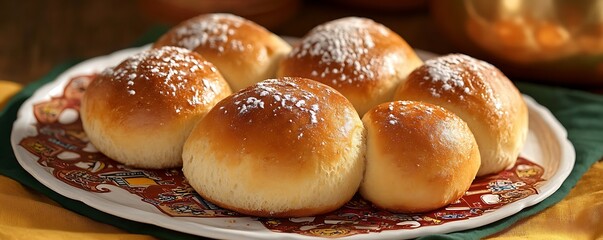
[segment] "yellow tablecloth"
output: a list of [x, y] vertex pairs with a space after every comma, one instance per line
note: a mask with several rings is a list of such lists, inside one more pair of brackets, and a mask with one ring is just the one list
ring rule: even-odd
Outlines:
[[[130, 240], [147, 239], [154, 239], [149, 236], [131, 234], [106, 224], [100, 223], [65, 209], [43, 195], [35, 192], [4, 176], [0, 176], [0, 239], [14, 240], [19, 239], [72, 239], [76, 240], [99, 239], [126, 239]], [[599, 161], [586, 173], [566, 198], [552, 207], [534, 216], [525, 219], [491, 238], [499, 240], [510, 239], [603, 239], [603, 162]], [[10, 82], [0, 81], [0, 110], [6, 103], [7, 99], [19, 90], [20, 86]]]

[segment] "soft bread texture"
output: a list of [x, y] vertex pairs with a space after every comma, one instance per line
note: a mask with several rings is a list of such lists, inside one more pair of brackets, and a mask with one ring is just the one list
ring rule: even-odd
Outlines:
[[477, 175], [481, 176], [496, 173], [513, 166], [526, 140], [528, 129], [528, 112], [527, 107], [520, 93], [510, 80], [495, 67], [483, 61], [461, 54], [453, 54], [426, 61], [424, 65], [412, 72], [396, 92], [395, 99], [422, 101], [441, 106], [455, 113], [468, 123], [479, 145], [482, 163]]
[[115, 67], [106, 69], [90, 84], [84, 94], [81, 105], [81, 118], [83, 127], [91, 142], [100, 151], [109, 157], [121, 163], [132, 166], [146, 168], [164, 168], [182, 166], [182, 147], [191, 130], [201, 117], [205, 115], [217, 102], [230, 94], [231, 90], [218, 71], [198, 54], [185, 49], [173, 47], [164, 47], [145, 51], [128, 58]]
[[423, 63], [411, 47], [398, 35], [386, 27], [369, 19], [353, 17], [347, 17], [322, 24], [311, 30], [293, 49], [282, 62], [278, 71], [277, 76], [281, 77], [288, 76], [304, 77], [318, 81], [333, 87], [349, 99], [361, 116], [372, 107], [392, 99], [395, 89], [406, 77], [413, 70]]
[[290, 217], [311, 216], [335, 210], [350, 200], [358, 189], [364, 171], [365, 133], [363, 124], [350, 102], [338, 92], [324, 84], [301, 78], [282, 78], [263, 81], [223, 99], [199, 122], [184, 145], [183, 156], [183, 172], [190, 184], [201, 196], [219, 206], [242, 213], [257, 216]]
[[366, 171], [360, 189], [361, 195], [378, 207], [395, 212], [404, 212], [409, 213], [430, 211], [447, 205], [459, 199], [471, 185], [480, 165], [480, 157], [478, 147], [474, 138], [466, 123], [453, 113], [435, 105], [425, 103], [408, 101], [397, 101], [381, 104], [367, 112], [362, 119], [367, 131]]
[[169, 46], [176, 46], [186, 48], [200, 54], [215, 65], [230, 85], [234, 92], [265, 79], [275, 77], [279, 62], [291, 50], [291, 46], [281, 38], [255, 23], [235, 15], [222, 13], [201, 15], [183, 22], [172, 28], [155, 42], [154, 47]]

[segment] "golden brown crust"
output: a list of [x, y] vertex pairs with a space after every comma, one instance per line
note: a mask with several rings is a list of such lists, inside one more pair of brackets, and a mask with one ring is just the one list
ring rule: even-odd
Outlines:
[[500, 171], [514, 163], [527, 135], [527, 108], [520, 93], [510, 80], [495, 67], [485, 62], [460, 54], [453, 54], [426, 61], [424, 65], [413, 71], [408, 77], [404, 84], [400, 85], [394, 98], [398, 100], [408, 100], [423, 101], [438, 105], [452, 111], [468, 123], [474, 134], [481, 148], [483, 165], [478, 174], [479, 176]]
[[312, 79], [334, 87], [350, 100], [361, 114], [379, 103], [390, 100], [397, 85], [405, 78], [407, 74], [422, 63], [411, 47], [398, 35], [386, 27], [371, 20], [362, 18], [348, 17], [329, 22], [318, 26], [311, 30], [293, 49], [281, 64], [277, 76], [296, 76]]
[[[192, 134], [204, 134], [210, 139], [220, 139], [213, 147], [217, 153], [228, 153], [230, 149], [239, 149], [263, 157], [267, 168], [254, 169], [259, 171], [274, 174], [273, 170], [288, 175], [303, 173], [305, 169], [314, 168], [318, 161], [305, 161], [319, 155], [324, 157], [322, 165], [338, 158], [337, 148], [332, 146], [338, 145], [340, 140], [350, 138], [350, 131], [337, 131], [341, 126], [345, 126], [352, 119], [347, 119], [347, 109], [353, 108], [347, 100], [331, 88], [313, 81], [297, 78], [285, 78], [280, 80], [274, 79], [261, 82], [228, 97], [216, 105], [202, 121], [204, 125], [213, 127], [210, 131], [196, 132]], [[264, 141], [268, 139], [282, 139], [282, 141]], [[236, 158], [223, 158], [233, 161], [241, 160]], [[282, 143], [292, 143], [284, 147]], [[229, 164], [235, 165], [239, 162], [233, 162]], [[339, 113], [341, 116], [332, 116]], [[300, 171], [291, 171], [298, 168]]]
[[163, 47], [163, 48], [147, 50], [128, 58], [115, 67], [106, 69], [89, 85], [83, 97], [81, 111], [82, 124], [92, 143], [104, 154], [119, 162], [137, 167], [154, 168], [174, 167], [182, 164], [181, 156], [182, 146], [194, 124], [220, 100], [231, 93], [230, 88], [211, 63], [207, 62], [198, 54], [185, 49], [173, 47]]
[[277, 62], [290, 51], [290, 46], [284, 41], [263, 27], [241, 17], [230, 14], [205, 14], [192, 18], [181, 23], [171, 29], [154, 43], [153, 47], [172, 46], [182, 47], [199, 53], [216, 66], [230, 84], [232, 89], [236, 91], [258, 81], [275, 76]]
[[[448, 134], [448, 130], [453, 129], [466, 128], [466, 124], [452, 113], [434, 105], [408, 101], [397, 101], [379, 105], [371, 110], [368, 119], [372, 120], [369, 124], [376, 130], [372, 136], [377, 137], [371, 141], [378, 143], [376, 146], [384, 153], [390, 153], [405, 159], [411, 159], [418, 156], [432, 155], [439, 156], [445, 156], [456, 151], [456, 147], [459, 145], [471, 144], [471, 134], [466, 134], [466, 136]], [[421, 167], [428, 168], [439, 165], [438, 161], [447, 161], [439, 158], [426, 161]], [[407, 170], [408, 167], [415, 168], [413, 164], [408, 165], [407, 162], [401, 162], [400, 170]], [[410, 151], [402, 146], [412, 146], [416, 151]], [[452, 175], [454, 172], [447, 172], [446, 175]]]
[[469, 187], [480, 165], [479, 151], [474, 138], [465, 122], [451, 112], [435, 105], [409, 101], [397, 101], [378, 105], [365, 114], [363, 121], [368, 131], [367, 141], [367, 159], [365, 176], [359, 192], [368, 200], [377, 206], [395, 212], [422, 212], [436, 209], [444, 206], [460, 198]]
[[435, 101], [445, 102], [455, 106], [472, 115], [480, 116], [480, 120], [493, 127], [500, 127], [509, 125], [513, 120], [512, 116], [518, 111], [516, 106], [523, 102], [517, 89], [498, 69], [488, 63], [474, 59], [468, 56], [459, 54], [452, 54], [428, 61], [422, 66], [418, 68], [409, 75], [405, 84], [401, 85], [396, 95], [396, 99], [404, 99], [411, 100], [415, 98], [431, 98]]
[[219, 100], [231, 93], [229, 87], [215, 68], [198, 54], [184, 49], [173, 47], [165, 47], [158, 49], [152, 49], [130, 57], [115, 67], [105, 70], [92, 82], [86, 92], [84, 101], [90, 101], [92, 111], [102, 108], [109, 110], [98, 115], [102, 115], [118, 127], [134, 130], [140, 129], [144, 131], [156, 127], [162, 122], [167, 124], [173, 119], [208, 111]]
[[199, 16], [189, 19], [177, 25], [164, 34], [154, 43], [153, 47], [172, 46], [176, 46], [188, 49], [199, 53], [206, 58], [221, 56], [227, 57], [232, 55], [239, 56], [255, 58], [258, 54], [259, 48], [253, 48], [252, 45], [263, 44], [272, 34], [263, 27], [241, 17], [230, 14], [204, 14]]
[[183, 171], [193, 188], [218, 205], [240, 212], [257, 216], [308, 216], [334, 210], [349, 201], [357, 190], [361, 180], [364, 167], [364, 127], [358, 115], [349, 101], [334, 89], [318, 82], [300, 78], [281, 78], [262, 81], [226, 98], [220, 102], [200, 121], [187, 140], [183, 153]]

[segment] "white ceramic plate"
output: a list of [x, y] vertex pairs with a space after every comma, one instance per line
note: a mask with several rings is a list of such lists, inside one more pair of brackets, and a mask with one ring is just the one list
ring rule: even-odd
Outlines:
[[[522, 163], [501, 175], [475, 182], [468, 195], [476, 194], [473, 200], [463, 200], [439, 211], [421, 215], [393, 214], [373, 209], [357, 197], [342, 210], [329, 215], [309, 218], [275, 219], [259, 219], [241, 216], [229, 211], [220, 209], [203, 200], [185, 186], [177, 188], [171, 185], [180, 182], [166, 178], [182, 175], [178, 170], [153, 171], [127, 168], [105, 158], [86, 142], [85, 134], [78, 127], [78, 103], [65, 99], [64, 91], [70, 80], [77, 76], [101, 72], [105, 67], [115, 65], [127, 57], [147, 47], [124, 50], [85, 61], [67, 70], [53, 81], [43, 86], [29, 99], [21, 107], [11, 135], [11, 144], [21, 166], [44, 185], [62, 195], [82, 202], [101, 211], [128, 219], [200, 236], [231, 239], [305, 239], [318, 237], [341, 237], [347, 239], [390, 239], [411, 238], [430, 234], [451, 232], [475, 228], [505, 218], [545, 199], [557, 190], [569, 174], [574, 165], [575, 155], [573, 147], [566, 137], [566, 131], [548, 110], [529, 97], [524, 96], [529, 109], [529, 136], [521, 155], [532, 162]], [[42, 113], [51, 124], [41, 124], [34, 110]], [[157, 186], [174, 187], [168, 193], [157, 193]], [[148, 189], [149, 193], [146, 199], [140, 194]], [[425, 58], [434, 54], [422, 53]]]

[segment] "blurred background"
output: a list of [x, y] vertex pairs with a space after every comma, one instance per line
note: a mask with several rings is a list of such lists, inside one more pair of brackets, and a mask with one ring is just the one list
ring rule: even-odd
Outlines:
[[310, 0], [156, 0], [152, 1], [118, 0], [95, 0], [81, 1], [59, 0], [52, 1], [20, 0], [22, 1], [0, 1], [0, 78], [26, 84], [36, 80], [43, 76], [55, 66], [70, 59], [85, 59], [106, 54], [141, 43], [141, 39], [152, 40], [172, 25], [201, 13], [214, 12], [231, 12], [256, 22], [279, 35], [301, 37], [313, 27], [327, 21], [347, 16], [367, 17], [385, 25], [402, 36], [412, 47], [440, 54], [460, 52], [492, 62], [513, 80], [528, 81], [600, 91], [603, 87], [603, 0], [487, 0]]

